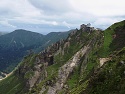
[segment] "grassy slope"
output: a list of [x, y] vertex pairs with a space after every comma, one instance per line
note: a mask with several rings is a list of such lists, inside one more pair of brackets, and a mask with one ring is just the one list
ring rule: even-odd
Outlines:
[[99, 53], [100, 57], [107, 57], [111, 52], [112, 51], [110, 47], [114, 46], [112, 45], [111, 44], [113, 40], [113, 34], [115, 34], [115, 29], [119, 27], [123, 27], [125, 23], [125, 21], [121, 21], [123, 22], [119, 22], [114, 24], [108, 28], [104, 31], [104, 42], [101, 49], [100, 49]]
[[[125, 66], [118, 66], [120, 61], [125, 61], [125, 51], [122, 51], [125, 49], [123, 49], [119, 52], [122, 53], [121, 55], [117, 54], [117, 56], [113, 53], [111, 52], [115, 50], [113, 49], [117, 43], [115, 42], [120, 42], [113, 39], [113, 36], [116, 32], [116, 28], [120, 28], [124, 27], [125, 21], [121, 21], [123, 22], [116, 23], [112, 25], [112, 26], [105, 30], [103, 34], [104, 34], [104, 38], [103, 42], [104, 42], [102, 46], [98, 52], [98, 48], [96, 45], [93, 50], [89, 55], [88, 62], [85, 69], [82, 70], [84, 71], [80, 73], [83, 73], [79, 75], [77, 74], [81, 71], [78, 70], [77, 69], [68, 81], [69, 86], [72, 86], [69, 91], [71, 91], [67, 93], [74, 94], [124, 94], [125, 90], [124, 91], [125, 86], [124, 73]], [[93, 75], [94, 71], [94, 69], [98, 69], [99, 62], [98, 59], [100, 57], [107, 57], [111, 54], [113, 54], [114, 55], [113, 60], [108, 62], [102, 70], [97, 71], [98, 75]], [[117, 39], [123, 40], [125, 40], [124, 39], [123, 35], [122, 38], [123, 39], [119, 38]], [[125, 45], [120, 46], [122, 47]], [[119, 48], [120, 45], [118, 45]], [[108, 73], [111, 72], [110, 74]], [[122, 31], [124, 31], [123, 29]]]
[[[85, 92], [83, 93], [82, 91], [82, 94], [124, 94], [125, 90], [124, 91], [125, 85], [125, 77], [124, 73], [125, 67], [125, 48], [122, 47], [125, 47], [124, 43], [125, 39], [124, 35], [125, 29], [124, 30], [125, 21], [121, 21], [123, 22], [116, 23], [114, 24], [106, 30], [104, 32], [104, 43], [102, 47], [98, 53], [99, 53], [99, 56], [104, 57], [109, 57], [110, 54], [112, 54], [112, 60], [107, 62], [103, 67], [97, 70], [93, 76], [89, 78], [89, 83]], [[112, 34], [115, 34], [119, 37], [113, 38]], [[116, 32], [121, 32], [121, 35], [117, 34], [118, 33]], [[122, 45], [116, 45], [120, 43]], [[122, 50], [118, 50], [119, 47]], [[116, 52], [113, 52], [114, 51]]]
[[[107, 62], [103, 67], [103, 68], [99, 70], [98, 74], [95, 74], [91, 79], [89, 83], [90, 83], [87, 90], [85, 94], [124, 94], [125, 92], [125, 78], [124, 80], [125, 76], [124, 72], [125, 68], [125, 49], [124, 47], [120, 52], [116, 53], [116, 55], [112, 60]], [[123, 62], [124, 62], [124, 63], [120, 63]]]
[[[70, 85], [75, 84], [75, 85], [72, 89], [72, 87], [68, 89], [70, 89], [68, 93], [71, 94], [82, 94], [82, 93], [86, 88], [88, 84], [89, 78], [93, 73], [95, 68], [99, 67], [98, 66], [98, 58], [96, 54], [97, 50], [98, 52], [98, 48], [97, 44], [101, 41], [98, 41], [95, 45], [91, 52], [90, 52], [88, 56], [89, 56], [88, 59], [87, 64], [82, 66], [82, 67], [86, 67], [82, 69], [81, 68], [81, 64], [77, 71], [79, 72], [76, 72], [80, 74], [79, 75], [74, 73], [71, 77], [71, 78], [76, 75], [78, 77], [75, 79], [68, 79], [73, 82], [71, 83], [67, 83], [69, 84], [70, 87]], [[77, 84], [76, 82], [74, 84], [74, 81], [76, 81], [77, 80]], [[81, 63], [85, 63], [82, 61], [81, 59]], [[84, 57], [82, 57], [83, 59], [84, 61]]]
[[[26, 70], [24, 77], [24, 78], [20, 76], [19, 76], [18, 72], [17, 68], [18, 70], [18, 66], [13, 73], [9, 76], [1, 81], [0, 82], [0, 94], [24, 94], [25, 90], [26, 90], [25, 86], [26, 84], [25, 80], [28, 79], [34, 74], [33, 71], [29, 70]], [[35, 54], [31, 54], [31, 55], [26, 56], [22, 62], [21, 62], [19, 66], [24, 66], [24, 65], [29, 67], [31, 70], [33, 68], [35, 60], [36, 55]]]
[[[87, 65], [84, 66], [86, 66], [85, 70], [82, 70], [82, 63], [84, 63], [84, 58], [86, 57], [82, 56], [84, 57], [81, 57], [80, 63], [79, 61], [80, 65], [79, 66], [75, 68], [75, 69], [72, 73], [67, 80], [66, 85], [68, 86], [68, 90], [64, 88], [65, 89], [61, 89], [63, 90], [58, 93], [61, 94], [79, 94], [86, 88], [88, 83], [87, 76], [91, 74], [90, 71], [92, 71], [97, 64], [97, 57], [93, 57], [93, 54], [96, 54], [97, 50], [98, 50], [97, 47], [99, 43], [101, 40], [99, 37], [100, 41], [97, 41], [95, 45], [95, 47], [89, 55], [88, 61]], [[91, 40], [94, 36], [95, 38], [95, 34], [98, 32], [93, 32], [89, 37], [87, 36], [88, 39], [87, 40], [89, 40], [89, 39]], [[88, 43], [86, 40], [86, 43], [84, 42], [85, 44], [82, 45], [85, 45], [87, 43]]]
[[10, 76], [0, 82], [0, 94], [16, 94], [16, 93], [20, 94], [25, 85], [24, 86], [24, 81], [20, 78], [14, 74], [11, 74]]

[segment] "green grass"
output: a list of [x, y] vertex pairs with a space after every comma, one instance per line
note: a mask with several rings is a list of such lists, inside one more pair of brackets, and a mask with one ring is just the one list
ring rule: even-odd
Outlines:
[[79, 72], [79, 68], [77, 68], [79, 67], [75, 68], [73, 72], [72, 72], [70, 77], [68, 79], [66, 83], [68, 85], [69, 89], [75, 88], [77, 86], [79, 79], [79, 74], [80, 76]]
[[85, 81], [85, 82], [75, 88], [70, 91], [69, 90], [69, 94], [82, 94], [82, 93], [86, 88], [88, 84], [88, 80]]
[[115, 28], [123, 26], [125, 22], [125, 19], [124, 21], [118, 22], [112, 25], [111, 28], [112, 29], [114, 30]]
[[13, 74], [12, 74], [5, 79], [1, 81], [0, 82], [0, 94], [24, 94], [24, 93], [26, 89], [25, 88], [25, 84], [26, 84], [25, 80], [28, 79], [34, 75], [34, 72], [31, 70], [27, 70], [24, 76], [24, 78], [20, 76], [19, 75], [17, 71], [17, 70], [19, 67], [23, 68], [20, 66], [27, 66], [27, 67], [32, 69], [33, 65], [34, 67], [34, 63], [36, 59], [35, 57], [37, 56], [34, 54], [26, 56], [22, 62], [17, 66], [13, 72]]
[[14, 74], [10, 75], [10, 76], [6, 78], [1, 81], [0, 82], [0, 94], [18, 94], [16, 93], [21, 94], [22, 88], [23, 90], [25, 86], [24, 83], [23, 79], [22, 79], [18, 77]]
[[100, 57], [106, 57], [113, 52], [111, 52], [112, 50], [111, 46], [114, 46], [112, 45], [111, 45], [113, 40], [113, 34], [115, 34], [115, 29], [118, 27], [123, 27], [125, 22], [125, 21], [121, 21], [123, 22], [119, 22], [114, 24], [108, 28], [104, 31], [104, 42], [99, 52]]
[[93, 76], [95, 77], [91, 78], [87, 93], [88, 94], [124, 94], [125, 90], [124, 87], [125, 89], [125, 79], [124, 79], [125, 77], [124, 72], [125, 68], [124, 64], [119, 63], [122, 61], [125, 62], [125, 52], [124, 48], [121, 50], [116, 54], [113, 54], [117, 56], [113, 56], [115, 57], [111, 59], [113, 60], [107, 62], [103, 67], [103, 68], [98, 71], [98, 74], [97, 74]]
[[113, 39], [112, 36], [114, 32], [113, 30], [108, 29], [104, 31], [104, 42], [102, 48], [101, 48], [99, 53], [101, 57], [107, 57], [110, 53], [110, 48], [109, 47], [112, 42]]
[[27, 79], [31, 78], [34, 74], [34, 72], [32, 71], [27, 71], [24, 76], [25, 79]]
[[33, 54], [25, 56], [23, 61], [19, 64], [21, 66], [26, 65], [24, 66], [28, 66], [32, 68], [34, 65], [34, 63], [36, 59], [37, 54], [36, 56], [36, 54]]

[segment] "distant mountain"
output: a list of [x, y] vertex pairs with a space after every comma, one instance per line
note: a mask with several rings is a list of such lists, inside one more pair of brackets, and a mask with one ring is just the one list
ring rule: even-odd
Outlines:
[[70, 31], [62, 32], [51, 32], [47, 34], [44, 38], [44, 41], [48, 41], [44, 44], [45, 47], [48, 46], [48, 42], [49, 44], [57, 42], [57, 40], [61, 39], [59, 40], [65, 39], [69, 36], [67, 35], [73, 31], [75, 30], [68, 30]]
[[8, 48], [14, 49], [19, 48], [17, 49], [31, 46], [41, 43], [41, 41], [42, 41], [44, 36], [41, 34], [29, 31], [23, 30], [19, 29], [21, 30], [16, 30], [8, 34], [4, 35], [3, 34], [0, 38], [0, 45], [2, 49], [10, 49]]
[[25, 55], [26, 55], [29, 51], [30, 53], [32, 48], [32, 51], [37, 52], [41, 51], [42, 50], [46, 47], [50, 45], [50, 44], [60, 40], [63, 39], [67, 38], [67, 37], [69, 33], [70, 32], [55, 32], [45, 35], [40, 34], [35, 32], [27, 31], [28, 30], [18, 29], [20, 30], [16, 30], [10, 33], [3, 35], [0, 36], [0, 71], [10, 72], [18, 63], [23, 57]]

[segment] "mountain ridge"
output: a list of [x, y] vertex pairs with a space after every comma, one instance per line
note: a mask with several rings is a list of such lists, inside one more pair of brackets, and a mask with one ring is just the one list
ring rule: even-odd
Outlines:
[[[123, 21], [114, 24], [104, 31], [99, 30], [92, 27], [88, 27], [87, 25], [82, 24], [82, 26], [80, 29], [76, 29], [70, 33], [68, 37], [64, 40], [59, 41], [52, 45], [47, 47], [46, 49], [38, 54], [31, 53], [25, 57], [12, 74], [8, 77], [0, 82], [0, 93], [4, 93], [15, 94], [15, 93], [22, 94], [26, 93], [27, 94], [124, 94], [125, 82], [124, 77], [125, 77], [124, 73], [125, 67], [125, 45], [123, 41], [118, 41], [120, 38], [120, 40], [124, 40], [125, 32], [124, 28], [125, 24], [125, 22]], [[116, 45], [120, 43], [123, 45]], [[100, 61], [103, 59], [103, 62]], [[7, 87], [6, 89], [5, 91], [5, 87]]]

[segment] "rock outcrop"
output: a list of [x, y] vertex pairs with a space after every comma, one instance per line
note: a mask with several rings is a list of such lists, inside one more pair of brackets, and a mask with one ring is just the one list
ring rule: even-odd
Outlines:
[[91, 32], [95, 30], [99, 30], [93, 27], [89, 27], [92, 25], [90, 24], [86, 24], [88, 25], [83, 24], [80, 26], [80, 30], [82, 30], [84, 32]]

